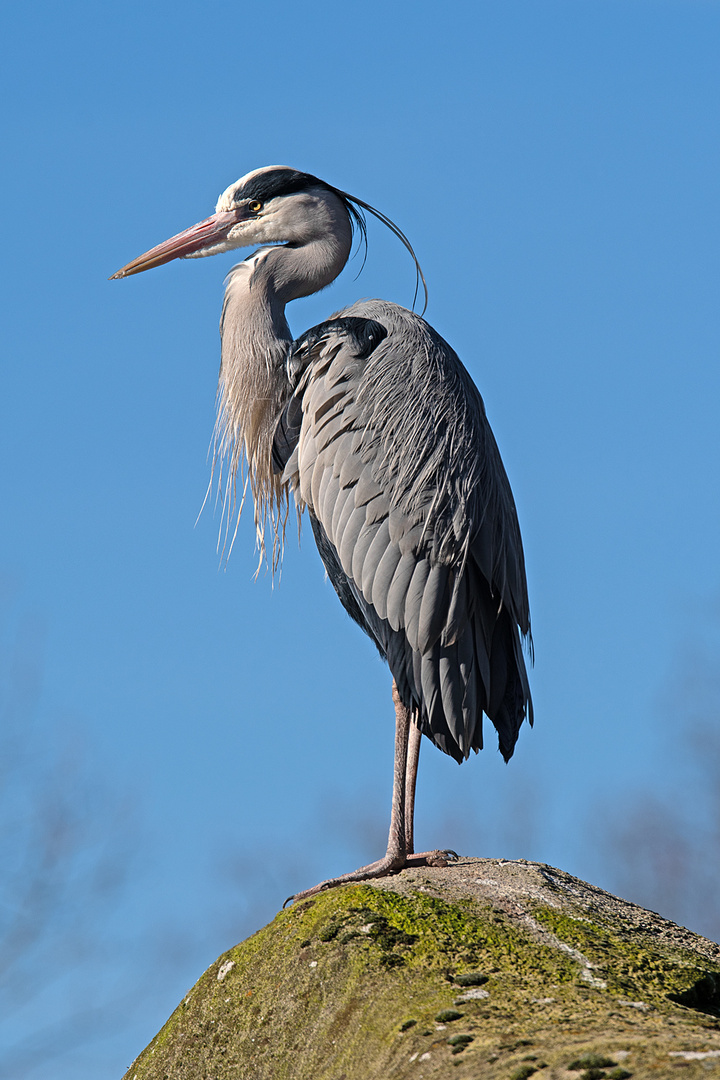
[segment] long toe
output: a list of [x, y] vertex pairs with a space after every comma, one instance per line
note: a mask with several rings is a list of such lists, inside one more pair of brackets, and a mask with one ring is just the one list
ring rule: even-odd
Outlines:
[[403, 869], [410, 862], [403, 856], [385, 856], [384, 858], [350, 873], [331, 879], [326, 880], [309, 889], [293, 895], [286, 900], [283, 907], [292, 902], [297, 902], [337, 886], [392, 875]]
[[406, 865], [409, 867], [428, 866], [437, 867], [446, 867], [449, 863], [458, 859], [459, 857], [457, 853], [451, 849], [444, 849], [418, 853], [407, 856]]

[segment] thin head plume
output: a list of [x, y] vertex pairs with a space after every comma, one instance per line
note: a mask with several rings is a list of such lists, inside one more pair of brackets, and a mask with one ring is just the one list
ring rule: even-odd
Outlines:
[[424, 293], [424, 304], [421, 315], [425, 313], [428, 303], [428, 287], [420, 263], [409, 240], [402, 230], [386, 215], [358, 197], [349, 194], [338, 189], [334, 188], [335, 193], [344, 200], [354, 223], [357, 227], [365, 246], [364, 266], [367, 255], [367, 229], [365, 217], [361, 210], [368, 211], [389, 228], [405, 247], [413, 260], [416, 271], [416, 286], [412, 305], [414, 310], [421, 282]]

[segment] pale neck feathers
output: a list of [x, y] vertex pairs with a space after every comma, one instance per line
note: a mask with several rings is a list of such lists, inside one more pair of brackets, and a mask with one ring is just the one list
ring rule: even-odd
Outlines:
[[272, 569], [279, 565], [288, 510], [288, 487], [272, 469], [272, 444], [277, 421], [291, 393], [285, 365], [292, 338], [285, 314], [285, 305], [292, 299], [311, 294], [325, 287], [339, 274], [349, 255], [351, 238], [349, 224], [341, 234], [321, 237], [299, 246], [262, 247], [228, 274], [220, 327], [222, 343], [215, 444], [218, 486], [222, 491], [226, 541], [235, 508], [241, 513], [248, 483], [253, 496], [256, 532], [261, 564], [266, 554], [265, 529], [268, 519], [273, 533]]

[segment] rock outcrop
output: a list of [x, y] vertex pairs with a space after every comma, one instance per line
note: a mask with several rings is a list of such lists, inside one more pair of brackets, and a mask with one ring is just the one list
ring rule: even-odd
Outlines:
[[272, 923], [219, 958], [186, 996], [162, 1030], [128, 1070], [125, 1080], [424, 1080], [445, 1077], [455, 1080], [579, 1080], [707, 1077], [713, 1065], [720, 1076], [720, 946], [549, 866], [535, 863], [462, 858], [448, 868], [411, 870], [378, 882], [335, 889], [279, 913]]

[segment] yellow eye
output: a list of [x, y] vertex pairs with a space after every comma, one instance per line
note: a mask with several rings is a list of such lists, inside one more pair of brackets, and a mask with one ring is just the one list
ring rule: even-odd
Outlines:
[[251, 201], [248, 205], [248, 210], [252, 213], [258, 213], [261, 211], [263, 204], [259, 201]]

